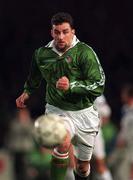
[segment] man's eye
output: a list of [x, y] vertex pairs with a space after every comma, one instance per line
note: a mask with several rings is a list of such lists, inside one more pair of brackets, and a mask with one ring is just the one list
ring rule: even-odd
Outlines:
[[56, 35], [61, 34], [57, 31], [55, 31], [55, 34], [58, 34]]
[[70, 33], [67, 31], [62, 32], [65, 34]]

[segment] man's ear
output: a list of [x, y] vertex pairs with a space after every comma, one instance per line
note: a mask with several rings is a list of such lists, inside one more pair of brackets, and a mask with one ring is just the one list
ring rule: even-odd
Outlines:
[[53, 30], [51, 28], [51, 35], [53, 38]]
[[72, 32], [74, 36], [75, 34], [75, 29], [72, 29]]

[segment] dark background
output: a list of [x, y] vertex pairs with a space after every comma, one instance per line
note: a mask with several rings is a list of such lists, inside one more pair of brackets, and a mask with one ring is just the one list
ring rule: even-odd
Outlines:
[[[121, 101], [120, 100], [120, 94], [121, 86], [125, 83], [133, 81], [133, 73], [132, 75], [133, 64], [133, 3], [128, 0], [124, 1], [102, 0], [97, 1], [93, 0], [84, 1], [78, 0], [80, 1], [73, 0], [69, 1], [33, 0], [0, 0], [0, 51], [1, 49], [0, 58], [0, 130], [2, 137], [7, 129], [8, 122], [12, 119], [12, 114], [16, 109], [15, 100], [22, 92], [24, 83], [28, 74], [32, 55], [35, 49], [46, 44], [51, 40], [50, 31], [50, 24], [51, 16], [59, 11], [64, 11], [68, 12], [73, 16], [77, 35], [80, 40], [85, 42], [93, 48], [99, 57], [106, 75], [106, 81], [105, 94], [112, 109], [112, 119], [115, 124], [119, 126]], [[35, 117], [44, 112], [44, 93], [42, 90], [44, 86], [43, 84], [36, 94], [29, 103], [29, 107], [33, 117]]]

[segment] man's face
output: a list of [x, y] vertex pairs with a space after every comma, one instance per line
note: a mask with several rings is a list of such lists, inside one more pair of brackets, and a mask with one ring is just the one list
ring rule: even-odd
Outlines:
[[71, 27], [69, 23], [66, 22], [58, 25], [53, 25], [52, 27], [51, 34], [54, 40], [54, 43], [57, 50], [61, 52], [65, 52], [71, 45], [73, 39], [74, 33], [75, 35], [75, 30], [71, 28]]

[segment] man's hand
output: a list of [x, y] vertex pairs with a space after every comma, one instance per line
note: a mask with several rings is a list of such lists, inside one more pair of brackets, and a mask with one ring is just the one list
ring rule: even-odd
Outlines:
[[24, 93], [21, 94], [16, 100], [16, 104], [17, 108], [25, 108], [26, 107], [25, 102], [29, 99], [29, 95], [28, 94], [24, 92]]
[[69, 80], [66, 76], [64, 76], [60, 78], [59, 79], [56, 83], [56, 88], [62, 90], [67, 91], [69, 88], [70, 87]]

